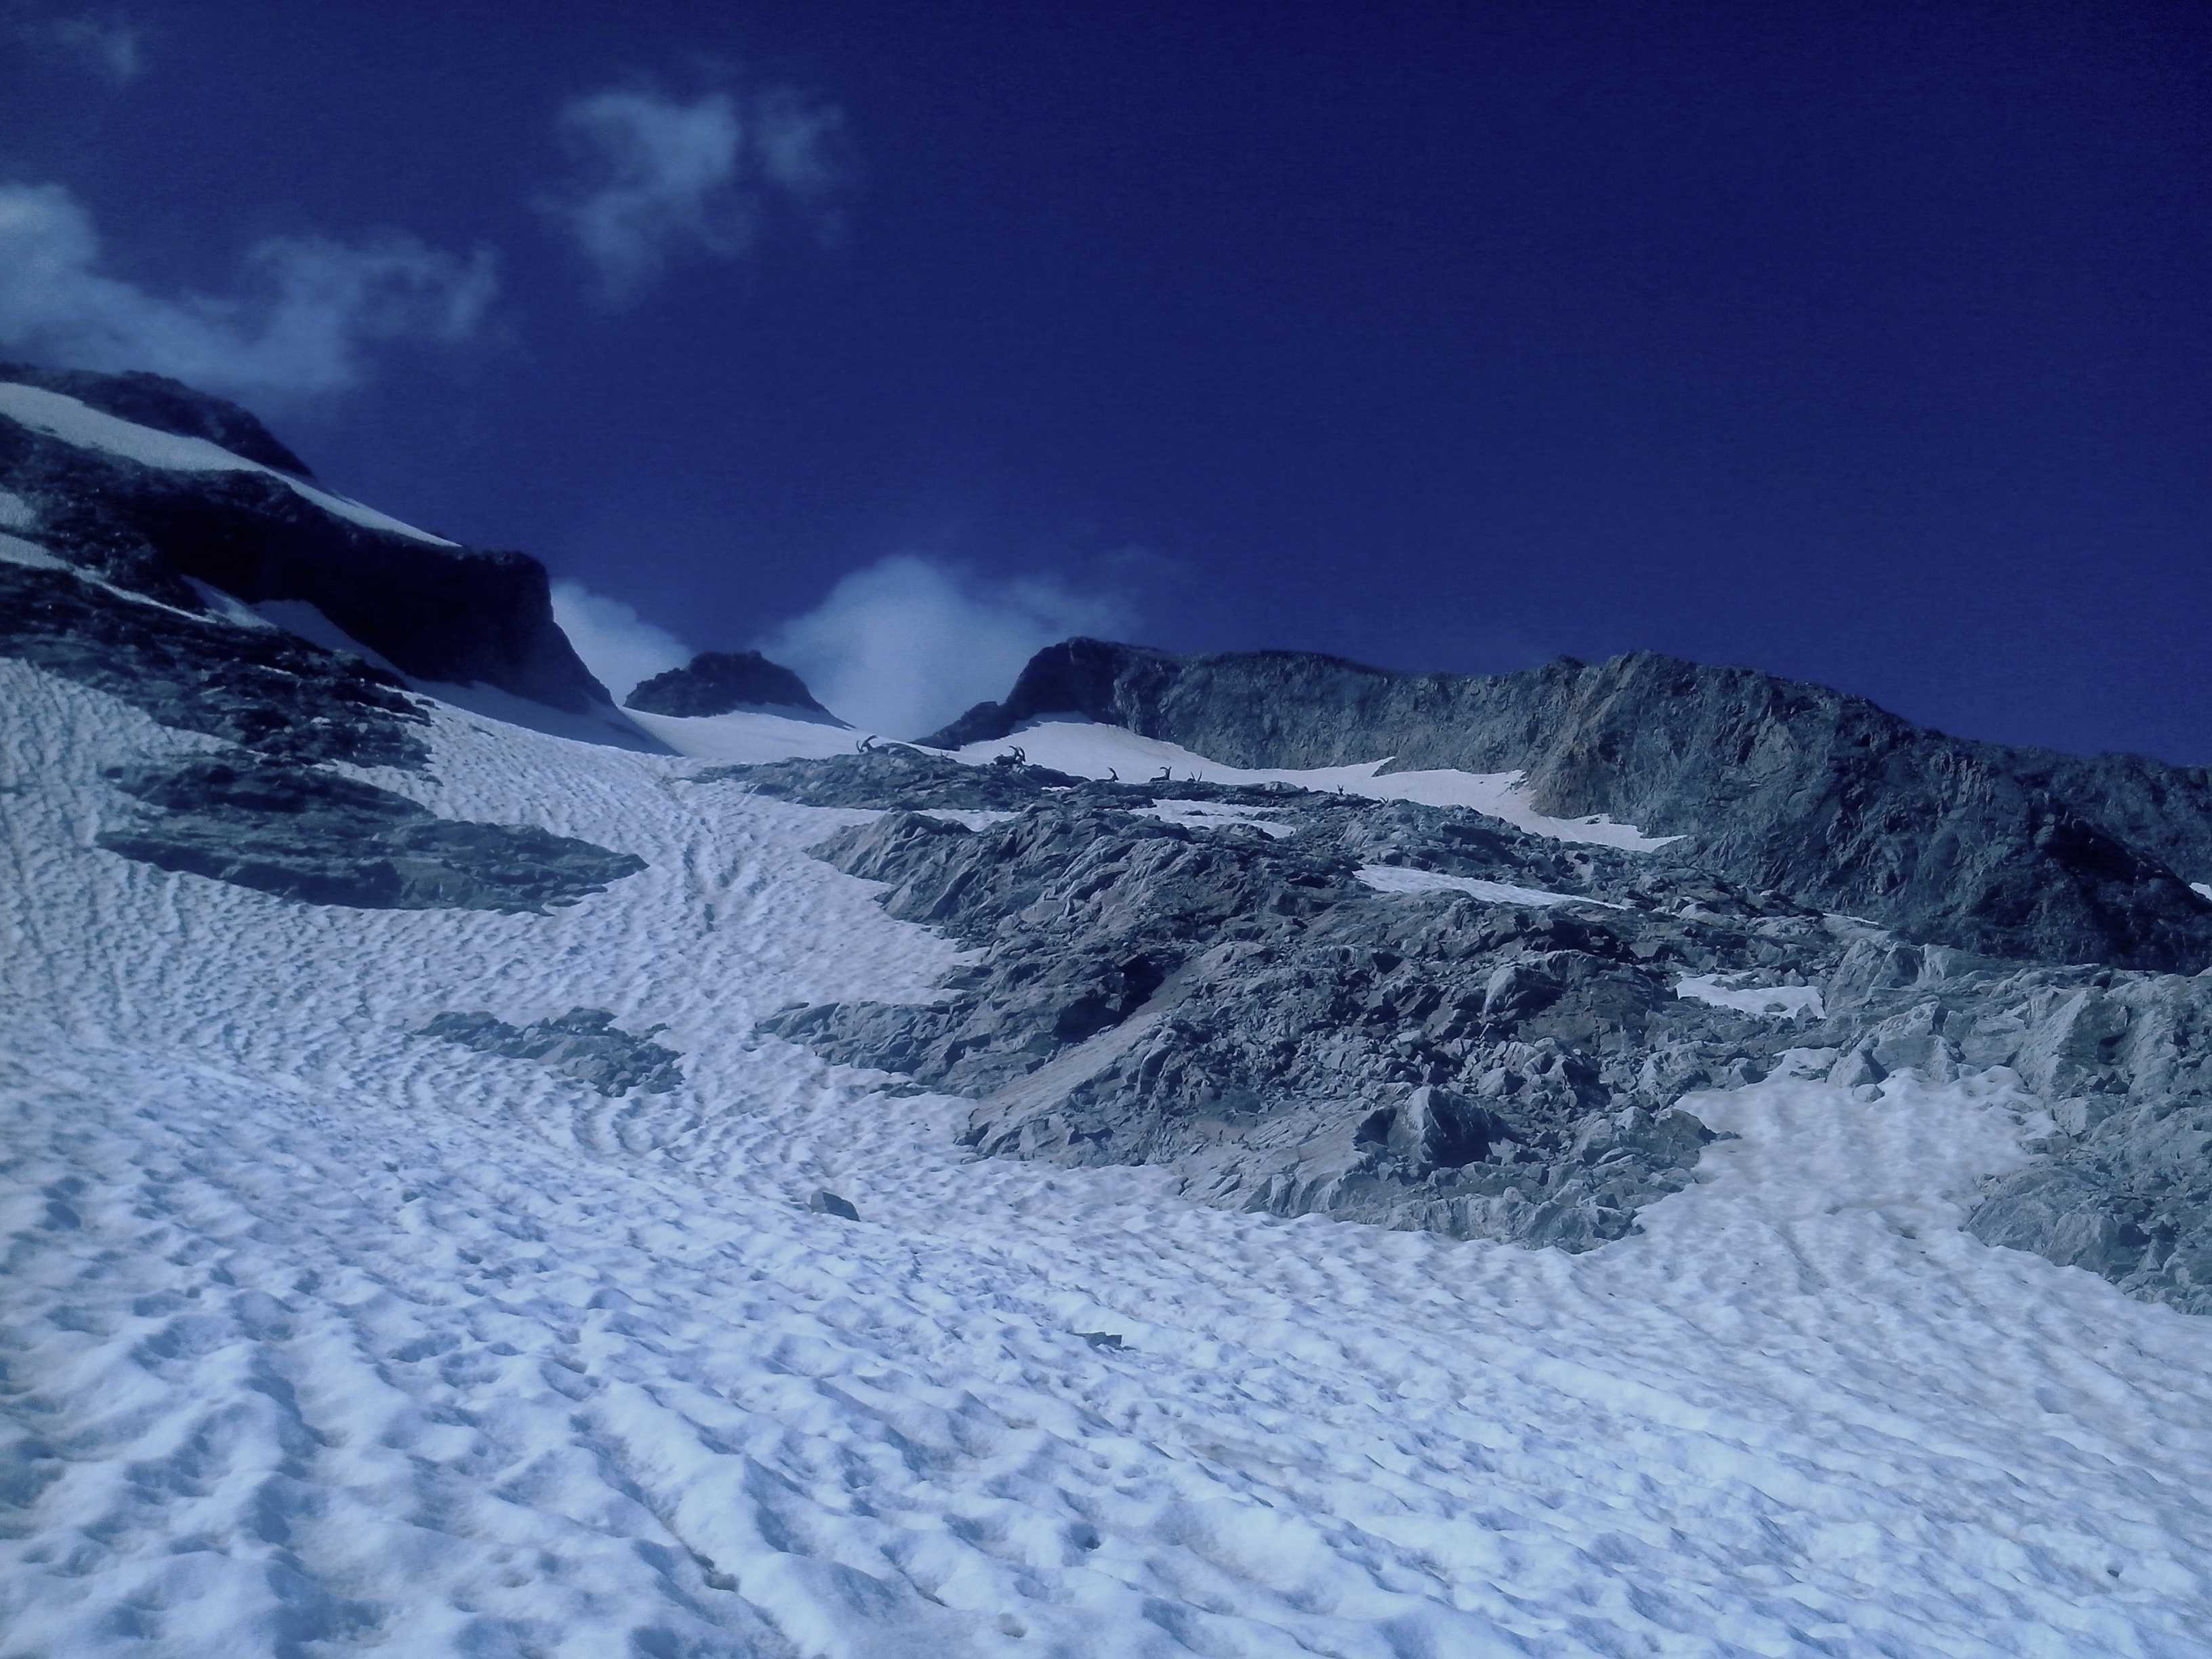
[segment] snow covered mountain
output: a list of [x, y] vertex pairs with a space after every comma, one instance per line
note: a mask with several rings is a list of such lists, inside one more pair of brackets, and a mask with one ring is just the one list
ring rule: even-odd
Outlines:
[[1487, 682], [1392, 675], [1307, 656], [1190, 659], [1073, 641], [928, 745], [852, 733], [712, 662], [633, 725], [553, 631], [534, 562], [454, 547], [329, 491], [244, 411], [151, 379], [7, 373], [0, 397], [0, 1656], [402, 1653], [732, 1656], [2206, 1655], [2212, 1643], [2212, 983], [2203, 773], [1959, 744], [1832, 692], [1644, 657]]

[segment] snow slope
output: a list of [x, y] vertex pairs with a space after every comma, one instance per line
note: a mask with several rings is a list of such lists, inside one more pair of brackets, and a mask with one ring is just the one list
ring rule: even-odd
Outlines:
[[1676, 996], [1751, 1014], [1790, 1018], [1804, 1009], [1818, 1019], [1825, 1013], [1820, 991], [1813, 986], [1761, 985], [1736, 982], [1727, 975], [1681, 975], [1674, 986]]
[[[2039, 1114], [2000, 1084], [1936, 1091], [1905, 1077], [1850, 1093], [1791, 1075], [1687, 1103], [1740, 1138], [1709, 1150], [1698, 1187], [1644, 1211], [1645, 1234], [1578, 1257], [1186, 1206], [1157, 1172], [969, 1161], [953, 1139], [964, 1103], [894, 1097], [750, 1028], [791, 999], [923, 998], [956, 954], [804, 850], [860, 813], [810, 810], [686, 781], [692, 763], [586, 745], [441, 710], [431, 773], [367, 775], [449, 813], [534, 823], [644, 856], [648, 871], [552, 916], [317, 909], [112, 858], [89, 842], [118, 810], [103, 763], [202, 746], [98, 696], [0, 659], [0, 1654], [740, 1656], [1634, 1656], [2207, 1655], [2212, 1639], [2212, 1323], [2127, 1300], [2102, 1280], [1965, 1238], [1955, 1196], [2017, 1158]], [[540, 1067], [408, 1035], [449, 1008], [527, 1022], [585, 1004], [683, 1053], [681, 1090], [610, 1100]], [[858, 1224], [803, 1208], [825, 1186], [858, 1205]]]
[[1522, 773], [1474, 774], [1453, 770], [1382, 772], [1390, 757], [1336, 768], [1267, 770], [1232, 768], [1164, 741], [1144, 738], [1119, 726], [1073, 720], [1032, 721], [1005, 740], [970, 744], [955, 752], [958, 759], [981, 763], [1018, 744], [1032, 763], [1080, 776], [1103, 778], [1115, 769], [1126, 781], [1150, 781], [1164, 768], [1179, 779], [1236, 785], [1292, 784], [1305, 788], [1443, 806], [1468, 806], [1534, 832], [1560, 839], [1638, 850], [1661, 846], [1680, 837], [1648, 837], [1634, 827], [1597, 817], [1571, 820], [1548, 817], [1534, 811], [1519, 792]]
[[16, 383], [0, 381], [0, 415], [78, 447], [96, 450], [153, 467], [190, 471], [254, 471], [271, 477], [324, 510], [365, 527], [446, 547], [454, 544], [271, 467], [242, 458], [209, 441], [167, 432], [111, 416], [67, 395]]

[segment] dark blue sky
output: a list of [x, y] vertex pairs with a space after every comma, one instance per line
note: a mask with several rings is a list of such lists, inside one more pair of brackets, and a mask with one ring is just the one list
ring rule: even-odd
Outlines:
[[[2212, 759], [2212, 9], [2201, 5], [1149, 5], [230, 4], [14, 5], [0, 70], [0, 260], [15, 237], [15, 286], [0, 274], [0, 330], [40, 355], [185, 367], [238, 347], [234, 386], [340, 488], [467, 540], [520, 547], [701, 646], [759, 641], [854, 573], [905, 554], [957, 571], [969, 601], [1019, 584], [1034, 624], [1099, 616], [1171, 648], [1304, 646], [1401, 667], [1491, 671], [1648, 647], [1830, 682], [1963, 735]], [[746, 147], [717, 173], [718, 119]]]

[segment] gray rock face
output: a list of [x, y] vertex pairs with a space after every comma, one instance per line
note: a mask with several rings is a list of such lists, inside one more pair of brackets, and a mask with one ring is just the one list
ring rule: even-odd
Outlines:
[[[40, 515], [36, 531], [15, 532], [100, 579], [190, 611], [205, 608], [190, 581], [204, 582], [249, 604], [295, 599], [312, 604], [336, 626], [410, 675], [432, 682], [480, 682], [574, 714], [611, 708], [553, 619], [545, 570], [528, 556], [436, 544], [359, 525], [326, 512], [278, 479], [257, 471], [189, 472], [146, 466], [118, 456], [70, 445], [0, 416], [0, 487], [32, 502]], [[154, 377], [28, 374], [27, 380], [122, 416], [212, 440], [288, 472], [305, 469], [241, 410]]]
[[167, 765], [114, 768], [108, 775], [123, 792], [151, 810], [137, 825], [100, 832], [96, 844], [125, 857], [305, 902], [374, 908], [463, 908], [542, 914], [549, 906], [568, 905], [645, 867], [642, 860], [534, 828], [442, 819], [397, 793], [325, 770], [305, 768], [241, 750]]
[[629, 708], [662, 715], [698, 717], [719, 715], [745, 708], [769, 708], [834, 725], [844, 725], [814, 699], [799, 676], [755, 651], [739, 653], [702, 652], [684, 667], [669, 670], [637, 685], [623, 702]]
[[[1704, 875], [1602, 848], [1566, 848], [1474, 814], [1282, 791], [1049, 783], [1037, 769], [967, 769], [997, 799], [1027, 783], [1030, 805], [1014, 821], [978, 832], [914, 812], [895, 812], [825, 842], [819, 854], [850, 873], [887, 883], [886, 909], [985, 949], [985, 959], [955, 974], [933, 1006], [830, 1006], [792, 1009], [764, 1024], [835, 1059], [881, 1067], [980, 1101], [968, 1137], [981, 1150], [1075, 1164], [1162, 1163], [1182, 1171], [1189, 1193], [1214, 1202], [1582, 1249], [1631, 1231], [1637, 1206], [1681, 1187], [1711, 1133], [1674, 1104], [1685, 1091], [1741, 1074], [1745, 1055], [1778, 1052], [1790, 1029], [1674, 996], [1679, 974], [1756, 970], [1785, 954], [1815, 962], [1842, 953], [1824, 918], [1728, 891]], [[946, 784], [935, 757], [874, 756], [762, 768], [787, 796], [811, 773], [817, 799], [886, 791], [904, 766], [924, 791]], [[1361, 863], [1409, 865], [1559, 892], [1565, 902], [1500, 906], [1455, 892], [1383, 895], [1357, 878]], [[1188, 830], [1131, 811], [1192, 791], [1297, 827], [1287, 841], [1248, 827]], [[1716, 898], [1737, 912], [1725, 927], [1701, 919]]]
[[658, 1025], [635, 1035], [616, 1026], [608, 1011], [577, 1007], [560, 1016], [518, 1028], [483, 1012], [450, 1012], [438, 1015], [415, 1035], [453, 1042], [479, 1052], [535, 1061], [612, 1098], [633, 1092], [668, 1093], [682, 1085], [678, 1053], [650, 1041], [662, 1028]]
[[[1711, 1133], [1681, 1103], [1697, 1090], [1755, 1082], [1784, 1058], [1854, 1087], [1909, 1070], [1937, 1082], [1973, 1073], [2011, 1073], [2055, 1113], [2035, 1162], [1991, 1183], [1970, 1215], [1977, 1236], [2106, 1274], [2134, 1295], [2212, 1313], [2212, 979], [2022, 963], [1919, 943], [1735, 886], [1674, 848], [1642, 855], [1549, 842], [1474, 813], [1279, 790], [1067, 782], [1035, 768], [965, 769], [968, 792], [939, 757], [890, 751], [717, 772], [720, 783], [821, 804], [1015, 807], [1019, 816], [981, 831], [902, 810], [830, 837], [817, 853], [848, 872], [884, 883], [885, 908], [979, 949], [930, 1005], [797, 1006], [763, 1024], [836, 1060], [878, 1067], [976, 1099], [967, 1135], [981, 1151], [1073, 1164], [1165, 1164], [1194, 1196], [1217, 1203], [1583, 1249], [1633, 1231], [1635, 1210], [1686, 1182]], [[1747, 1015], [1678, 994], [1690, 975], [1819, 993], [1819, 1003], [1784, 1018]], [[1453, 890], [1382, 894], [1358, 879], [1361, 866], [1492, 882], [1559, 899], [1506, 903]], [[1243, 808], [1289, 834], [1279, 840], [1244, 824], [1194, 830], [1137, 815], [1164, 798]]]
[[1709, 668], [1645, 653], [1595, 665], [1568, 660], [1500, 678], [1392, 673], [1311, 653], [1267, 653], [1182, 659], [1146, 649], [1079, 639], [1038, 653], [1004, 703], [983, 705], [925, 742], [942, 747], [1006, 736], [1025, 720], [1053, 714], [1111, 722], [1237, 765], [1306, 768], [1395, 757], [1397, 767], [1526, 771], [1534, 805], [1565, 818], [1601, 812], [1656, 835], [1686, 836], [1701, 864], [1744, 885], [1879, 921], [1914, 937], [2015, 957], [2192, 972], [2212, 963], [2212, 909], [2165, 860], [2212, 850], [2212, 782], [2204, 773], [2127, 757], [2084, 762], [1954, 740], [1841, 694], [1744, 670]]

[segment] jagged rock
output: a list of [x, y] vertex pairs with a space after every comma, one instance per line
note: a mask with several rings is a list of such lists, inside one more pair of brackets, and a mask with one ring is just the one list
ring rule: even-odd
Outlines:
[[741, 653], [708, 652], [697, 654], [684, 667], [668, 670], [640, 684], [623, 700], [625, 707], [642, 712], [674, 716], [699, 717], [720, 715], [746, 708], [763, 708], [817, 719], [830, 725], [844, 725], [814, 699], [799, 676], [753, 650]]
[[1004, 702], [981, 705], [925, 742], [940, 748], [1003, 737], [1048, 714], [1106, 721], [1240, 766], [1305, 769], [1392, 757], [1395, 767], [1524, 771], [1533, 805], [1565, 818], [1602, 813], [1655, 835], [1683, 835], [1698, 862], [1741, 885], [1878, 921], [1912, 937], [2012, 957], [2195, 971], [2212, 962], [2212, 908], [2166, 861], [2212, 858], [2212, 773], [2125, 757], [2083, 761], [1954, 739], [1828, 689], [1642, 653], [1594, 665], [1569, 659], [1503, 678], [1391, 673], [1313, 653], [1273, 652], [1182, 658], [1142, 648], [1078, 639], [1038, 653]]
[[[1085, 788], [1031, 784], [1029, 810], [981, 831], [908, 811], [840, 832], [817, 850], [842, 870], [886, 884], [885, 908], [984, 948], [985, 959], [954, 972], [934, 1006], [816, 1006], [772, 1016], [763, 1027], [841, 1060], [906, 1073], [929, 1086], [978, 1098], [967, 1137], [979, 1150], [1076, 1163], [1164, 1162], [1211, 1202], [1589, 1247], [1632, 1230], [1635, 1208], [1682, 1185], [1703, 1142], [1672, 1109], [1685, 1082], [1721, 1073], [1747, 1046], [1778, 1049], [1785, 1030], [1674, 996], [1672, 981], [1684, 969], [1747, 968], [1771, 938], [1727, 931], [1661, 909], [1486, 904], [1456, 892], [1385, 896], [1363, 884], [1345, 846], [1376, 863], [1425, 851], [1492, 879], [1631, 888], [1631, 854], [1579, 855], [1477, 815], [1276, 790], [1262, 797], [1288, 839], [1162, 823]], [[1808, 962], [1840, 954], [1826, 921], [1808, 913], [1747, 908], [1761, 927], [1790, 933]], [[836, 772], [870, 777], [884, 764], [850, 756], [782, 777], [826, 789]], [[1676, 875], [1645, 867], [1634, 873], [1664, 889]], [[1587, 1153], [1601, 1122], [1606, 1156]]]
[[813, 1212], [825, 1214], [846, 1220], [857, 1221], [860, 1218], [857, 1208], [844, 1198], [823, 1188], [816, 1192], [808, 1201], [808, 1209]]
[[682, 1085], [678, 1053], [650, 1041], [663, 1027], [633, 1034], [617, 1027], [609, 1011], [580, 1007], [520, 1029], [483, 1012], [441, 1013], [414, 1035], [453, 1042], [483, 1053], [537, 1061], [611, 1098], [631, 1092], [668, 1093]]
[[119, 789], [153, 811], [131, 828], [104, 830], [94, 839], [102, 848], [168, 871], [187, 872], [306, 902], [377, 908], [467, 908], [535, 913], [575, 902], [646, 867], [641, 860], [535, 828], [442, 819], [406, 798], [354, 779], [240, 751], [192, 757], [174, 763], [113, 768], [106, 774]]
[[[790, 1010], [765, 1026], [843, 1062], [875, 1066], [976, 1100], [967, 1137], [981, 1152], [1067, 1162], [1166, 1164], [1194, 1198], [1238, 1206], [1584, 1249], [1632, 1231], [1638, 1208], [1685, 1185], [1711, 1132], [1680, 1103], [1696, 1090], [1752, 1084], [1778, 1066], [1854, 1087], [2010, 1069], [2054, 1108], [2039, 1160], [1990, 1185], [1969, 1216], [1978, 1236], [2106, 1273], [2134, 1294], [2212, 1311], [2212, 979], [2026, 963], [1906, 940], [1717, 879], [1672, 848], [1645, 854], [1559, 845], [1477, 814], [1284, 790], [1209, 790], [1207, 798], [1261, 807], [1286, 836], [1182, 827], [1146, 817], [1160, 790], [969, 771], [1018, 816], [981, 830], [902, 811], [837, 833], [816, 850], [843, 870], [882, 882], [890, 914], [941, 928], [980, 951], [927, 1006], [828, 1005]], [[939, 758], [905, 750], [746, 770], [787, 798], [882, 805], [909, 781], [925, 796], [959, 781]], [[1358, 879], [1362, 866], [1431, 871], [1600, 903], [1494, 903], [1453, 892], [1383, 896]], [[1764, 1018], [1684, 999], [1675, 988], [1689, 976], [1816, 988], [1820, 1012]]]

